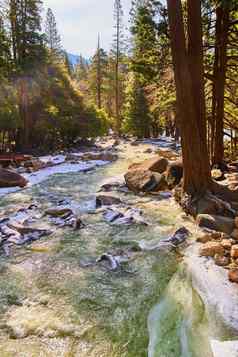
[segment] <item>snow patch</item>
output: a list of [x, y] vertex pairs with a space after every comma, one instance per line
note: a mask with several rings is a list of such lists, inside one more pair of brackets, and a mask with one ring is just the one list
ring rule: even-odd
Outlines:
[[[63, 174], [73, 172], [77, 173], [78, 172], [85, 172], [99, 166], [103, 166], [108, 164], [110, 162], [106, 161], [99, 160], [84, 162], [80, 162], [76, 164], [65, 163], [65, 156], [61, 155], [56, 156], [46, 156], [40, 159], [45, 162], [52, 161], [57, 165], [55, 166], [45, 168], [33, 173], [21, 175], [28, 180], [28, 185], [25, 187], [27, 188], [40, 183], [44, 181], [54, 174]], [[16, 192], [23, 189], [17, 187], [11, 188], [0, 188], [0, 197], [1, 197], [7, 194]], [[62, 161], [63, 163], [59, 163]], [[64, 157], [64, 161], [61, 160], [63, 160]]]
[[211, 343], [212, 349], [214, 356], [215, 357], [238, 357], [238, 342], [237, 340], [231, 341], [222, 341], [212, 340]]

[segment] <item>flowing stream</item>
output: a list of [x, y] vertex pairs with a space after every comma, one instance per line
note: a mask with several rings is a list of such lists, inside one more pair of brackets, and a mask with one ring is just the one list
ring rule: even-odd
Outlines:
[[[225, 338], [225, 332], [219, 328], [215, 331], [211, 328], [212, 315], [208, 318], [202, 301], [198, 294], [194, 291], [178, 254], [155, 250], [134, 252], [131, 260], [123, 265], [123, 269], [118, 271], [109, 271], [102, 266], [88, 264], [106, 252], [120, 252], [140, 241], [146, 246], [152, 246], [185, 224], [195, 236], [196, 229], [192, 222], [184, 218], [183, 213], [172, 198], [137, 196], [131, 193], [112, 192], [112, 196], [118, 196], [128, 205], [142, 209], [144, 218], [149, 222], [149, 226], [139, 225], [113, 225], [106, 222], [100, 209], [95, 211], [93, 205], [95, 195], [105, 180], [125, 173], [130, 163], [147, 158], [151, 155], [143, 153], [152, 145], [146, 144], [135, 147], [125, 144], [120, 147], [119, 161], [86, 173], [67, 173], [51, 176], [46, 181], [27, 189], [1, 197], [2, 213], [8, 214], [35, 201], [42, 211], [59, 201], [66, 199], [72, 203], [85, 224], [85, 228], [75, 232], [69, 228], [57, 229], [53, 235], [14, 250], [10, 258], [0, 255], [0, 357], [95, 357], [213, 357], [209, 341], [211, 337]], [[45, 227], [49, 224], [43, 214], [40, 221], [40, 227]]]

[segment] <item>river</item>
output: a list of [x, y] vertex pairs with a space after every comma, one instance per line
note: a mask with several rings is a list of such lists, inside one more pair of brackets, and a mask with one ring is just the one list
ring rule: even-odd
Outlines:
[[[113, 196], [120, 197], [124, 204], [141, 209], [149, 225], [112, 225], [105, 221], [102, 210], [94, 210], [95, 195], [106, 180], [125, 173], [129, 164], [151, 156], [145, 149], [156, 147], [148, 143], [135, 146], [125, 143], [119, 147], [119, 159], [115, 162], [88, 172], [67, 172], [50, 176], [46, 180], [27, 189], [11, 193], [1, 198], [2, 214], [6, 215], [33, 202], [37, 204], [42, 212], [59, 201], [65, 199], [72, 204], [86, 226], [77, 232], [69, 228], [58, 229], [51, 235], [29, 245], [15, 248], [10, 257], [0, 256], [0, 357], [131, 357], [213, 357], [210, 344], [211, 338], [225, 338], [226, 334], [222, 328], [213, 329], [210, 321], [216, 318], [207, 315], [202, 299], [192, 286], [188, 274], [184, 268], [180, 254], [173, 252], [153, 250], [147, 251], [134, 251], [131, 259], [118, 271], [110, 271], [103, 266], [95, 265], [84, 266], [106, 252], [122, 252], [139, 241], [148, 246], [153, 246], [160, 240], [169, 236], [178, 228], [185, 225], [192, 233], [191, 241], [196, 237], [197, 230], [192, 221], [186, 218], [178, 205], [170, 198], [147, 196], [136, 196], [132, 193], [112, 192]], [[47, 217], [41, 214], [37, 222], [39, 227], [50, 227]]]

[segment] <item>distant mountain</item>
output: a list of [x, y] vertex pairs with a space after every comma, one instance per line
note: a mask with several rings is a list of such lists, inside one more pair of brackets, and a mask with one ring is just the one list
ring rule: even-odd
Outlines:
[[76, 66], [80, 59], [80, 56], [79, 55], [75, 55], [70, 53], [67, 53], [69, 60], [71, 64], [71, 65]]
[[[69, 60], [71, 64], [71, 65], [75, 67], [79, 61], [80, 60], [80, 56], [78, 55], [73, 54], [69, 53], [67, 53]], [[83, 58], [84, 62], [87, 64], [91, 63], [90, 62], [90, 60], [86, 58]]]

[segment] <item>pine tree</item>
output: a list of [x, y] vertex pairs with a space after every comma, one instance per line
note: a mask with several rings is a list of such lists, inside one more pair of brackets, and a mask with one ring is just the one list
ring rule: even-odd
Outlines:
[[45, 30], [46, 42], [49, 49], [51, 53], [55, 56], [59, 56], [63, 53], [62, 52], [61, 38], [58, 32], [57, 27], [55, 16], [50, 8], [48, 8], [46, 17]]
[[81, 54], [80, 53], [79, 59], [75, 67], [75, 78], [79, 81], [86, 80], [88, 75], [88, 66], [87, 62]]
[[70, 77], [74, 76], [73, 75], [74, 69], [71, 63], [70, 62], [69, 57], [66, 51], [64, 51], [63, 54], [63, 62], [66, 69]]
[[160, 56], [159, 55], [159, 51], [157, 33], [157, 25], [154, 19], [156, 14], [156, 6], [158, 2], [151, 0], [147, 1], [137, 0], [133, 5], [131, 12], [131, 20], [132, 24], [131, 28], [132, 40], [132, 51], [131, 70], [138, 73], [142, 74], [146, 82], [154, 81], [158, 73]]
[[128, 80], [128, 83], [126, 91], [126, 96], [127, 100], [125, 105], [124, 116], [124, 121], [123, 126], [125, 131], [138, 137], [139, 138], [149, 137], [150, 135], [151, 116], [143, 82], [138, 74], [130, 73]]
[[[206, 138], [205, 96], [204, 93], [202, 31], [201, 7], [200, 0], [187, 0], [188, 10], [187, 28], [185, 28], [181, 0], [167, 0], [168, 8], [171, 39], [171, 44], [174, 67], [176, 85], [177, 103], [179, 112], [181, 129], [184, 174], [183, 187], [185, 193], [190, 195], [196, 197], [205, 195], [211, 183], [210, 166]], [[185, 29], [187, 29], [188, 41], [186, 41]]]
[[90, 90], [93, 95], [93, 101], [97, 106], [100, 110], [103, 106], [105, 109], [105, 100], [106, 102], [105, 93], [105, 87], [108, 74], [108, 58], [107, 54], [101, 46], [100, 43], [100, 38], [98, 38], [98, 41], [97, 50], [94, 56], [93, 56], [89, 71], [89, 86]]
[[10, 42], [5, 29], [3, 17], [3, 14], [0, 14], [0, 77], [2, 76], [6, 76], [8, 73], [10, 69], [11, 62], [10, 47]]
[[19, 1], [15, 0], [9, 0], [9, 15], [12, 49], [15, 66], [19, 71], [23, 71], [27, 69], [31, 69], [34, 65], [44, 60], [45, 56], [44, 37], [41, 32], [41, 16], [42, 0], [23, 0]]
[[41, 18], [42, 0], [9, 0], [9, 11], [10, 35], [12, 45], [13, 61], [15, 71], [18, 75], [17, 86], [18, 99], [19, 115], [21, 119], [21, 131], [18, 137], [18, 141], [17, 146], [28, 150], [31, 147], [32, 143], [31, 137], [34, 118], [35, 115], [32, 110], [31, 100], [33, 77], [36, 69], [45, 62], [46, 56], [46, 52], [44, 44], [44, 37], [41, 32]]

